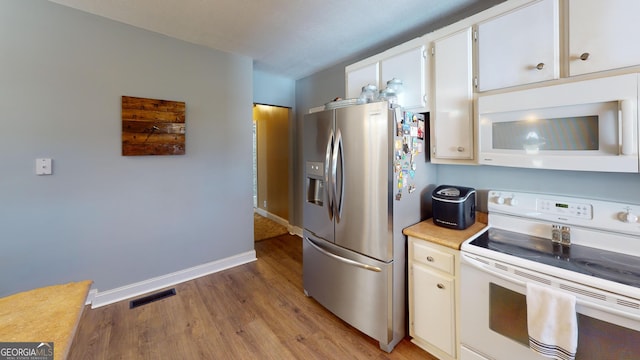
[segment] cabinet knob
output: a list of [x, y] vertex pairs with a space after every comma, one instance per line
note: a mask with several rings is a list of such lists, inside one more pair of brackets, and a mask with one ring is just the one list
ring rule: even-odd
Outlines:
[[438, 283], [437, 286], [438, 289], [444, 289], [445, 287], [442, 283]]
[[536, 66], [536, 69], [539, 70], [543, 70], [543, 69], [545, 65], [545, 64], [541, 62], [542, 63], [538, 63]]
[[590, 53], [586, 52], [584, 53], [582, 53], [579, 58], [580, 58], [580, 60], [584, 61], [588, 60], [588, 59], [590, 55]]
[[465, 148], [461, 146], [459, 146], [458, 148], [457, 146], [457, 151], [460, 152], [464, 152]]
[[434, 258], [431, 256], [427, 256], [427, 261], [432, 262], [434, 262]]

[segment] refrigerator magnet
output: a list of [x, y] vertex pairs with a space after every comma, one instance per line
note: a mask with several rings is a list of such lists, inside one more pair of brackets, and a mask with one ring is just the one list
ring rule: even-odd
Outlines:
[[425, 130], [425, 121], [423, 120], [419, 120], [418, 123], [418, 137], [420, 140], [424, 140]]
[[408, 170], [403, 170], [402, 173], [402, 180], [403, 182], [402, 187], [404, 188], [408, 186], [409, 177], [409, 173]]
[[406, 152], [404, 153], [409, 153], [412, 145], [412, 141], [410, 136], [404, 136], [403, 139], [403, 150]]
[[418, 115], [412, 112], [406, 112], [405, 121], [407, 123], [411, 123], [417, 120], [417, 116]]

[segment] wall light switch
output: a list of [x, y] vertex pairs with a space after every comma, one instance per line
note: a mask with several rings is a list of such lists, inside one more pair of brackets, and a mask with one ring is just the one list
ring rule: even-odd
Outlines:
[[48, 158], [40, 158], [36, 159], [36, 174], [39, 175], [51, 175], [52, 173], [52, 159]]

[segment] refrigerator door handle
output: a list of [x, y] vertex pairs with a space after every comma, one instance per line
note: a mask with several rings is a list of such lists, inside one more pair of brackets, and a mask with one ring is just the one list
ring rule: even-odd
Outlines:
[[[344, 189], [344, 173], [345, 169], [344, 164], [344, 151], [342, 141], [342, 137], [340, 129], [338, 129], [336, 134], [336, 138], [334, 148], [332, 163], [332, 170], [333, 190], [334, 194], [333, 197], [335, 205], [336, 219], [339, 223], [342, 213]], [[340, 154], [341, 174], [341, 181], [340, 196], [338, 196], [337, 181], [337, 174], [338, 154]]]
[[314, 243], [315, 242], [308, 237], [305, 237], [305, 239], [309, 245], [310, 245], [318, 251], [325, 255], [334, 259], [350, 265], [362, 268], [371, 271], [376, 272], [380, 272], [383, 270], [378, 267], [369, 265], [339, 256], [328, 251], [320, 247]]
[[334, 133], [332, 129], [331, 131], [327, 143], [325, 155], [324, 170], [325, 180], [324, 178], [327, 191], [328, 204], [327, 208], [330, 221], [333, 220], [333, 210], [334, 206], [333, 204], [334, 198], [331, 190], [329, 170], [330, 170], [331, 157], [334, 139]]

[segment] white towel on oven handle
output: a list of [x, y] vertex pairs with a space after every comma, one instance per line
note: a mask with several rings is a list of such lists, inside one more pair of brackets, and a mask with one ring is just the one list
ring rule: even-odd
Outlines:
[[561, 360], [574, 360], [576, 354], [578, 339], [578, 331], [576, 309], [576, 300], [575, 296], [533, 283], [527, 283], [527, 293], [526, 297], [527, 309], [527, 319], [530, 349], [546, 357]]

